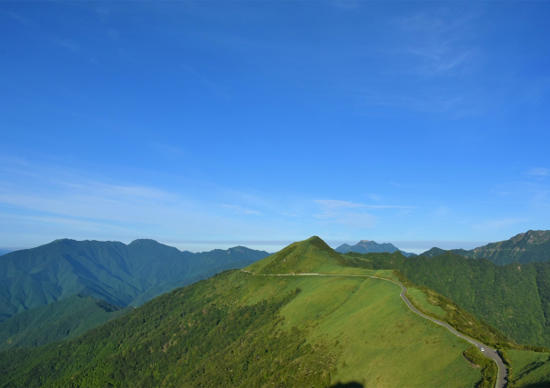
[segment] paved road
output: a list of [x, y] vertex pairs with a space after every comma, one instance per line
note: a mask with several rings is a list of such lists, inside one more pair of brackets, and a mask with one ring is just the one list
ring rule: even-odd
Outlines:
[[368, 275], [342, 274], [303, 273], [299, 274], [255, 274], [249, 271], [241, 270], [243, 272], [250, 273], [255, 275], [270, 276], [320, 276], [331, 277], [342, 276], [365, 277], [388, 281], [396, 284], [401, 287], [402, 290], [400, 294], [401, 297], [408, 307], [414, 312], [422, 317], [446, 328], [455, 335], [469, 342], [480, 349], [483, 349], [483, 354], [493, 360], [497, 364], [498, 370], [498, 374], [495, 388], [505, 388], [507, 381], [507, 370], [502, 359], [495, 349], [486, 345], [459, 332], [448, 324], [426, 315], [422, 313], [417, 309], [412, 304], [405, 294], [407, 289], [402, 283], [385, 278]]
[[376, 277], [377, 276], [369, 276], [373, 278], [389, 281], [400, 286], [402, 290], [400, 295], [410, 309], [417, 314], [439, 325], [443, 326], [457, 336], [464, 339], [480, 349], [484, 349], [483, 354], [493, 360], [497, 364], [498, 372], [497, 381], [494, 388], [503, 388], [506, 386], [507, 370], [502, 359], [495, 349], [486, 345], [459, 332], [453, 327], [446, 323], [425, 315], [415, 308], [405, 294], [407, 289], [403, 284], [389, 279]]

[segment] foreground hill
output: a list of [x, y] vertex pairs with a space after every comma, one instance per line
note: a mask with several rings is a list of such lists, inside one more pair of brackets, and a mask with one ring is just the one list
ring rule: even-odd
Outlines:
[[[392, 271], [377, 271], [343, 266], [340, 255], [328, 247], [321, 239], [315, 237], [291, 246], [241, 271], [230, 271], [159, 297], [121, 317], [72, 340], [33, 349], [10, 350], [0, 353], [0, 386], [51, 387], [125, 386], [282, 387], [334, 387], [338, 384], [354, 383], [359, 386], [394, 387], [473, 387], [484, 379], [485, 369], [479, 368], [465, 357], [471, 345], [441, 327], [413, 313], [400, 297], [401, 288], [392, 282], [368, 276], [392, 277]], [[434, 313], [446, 315], [441, 307], [430, 305]], [[422, 304], [427, 305], [426, 296], [417, 295]], [[451, 310], [461, 311], [456, 305]], [[323, 276], [321, 272], [334, 273]]]
[[66, 298], [80, 293], [104, 300], [111, 304], [122, 306], [142, 303], [162, 293], [222, 270], [241, 267], [267, 256], [267, 252], [253, 250], [243, 247], [237, 247], [224, 251], [219, 250], [195, 254], [164, 245], [152, 240], [137, 240], [128, 245], [118, 242], [78, 241], [63, 239], [36, 248], [12, 252], [0, 257], [0, 322], [20, 312]]
[[364, 240], [360, 240], [356, 245], [343, 244], [336, 248], [335, 249], [336, 252], [343, 253], [353, 252], [358, 253], [379, 253], [384, 252], [393, 253], [399, 250], [404, 256], [408, 257], [414, 255], [414, 254], [401, 251], [391, 243], [385, 243], [379, 244], [374, 241]]
[[79, 295], [74, 295], [65, 299], [19, 313], [0, 324], [0, 350], [24, 347], [32, 347], [79, 336], [92, 328], [100, 325], [112, 319], [119, 317], [133, 309], [132, 307], [122, 308], [94, 298], [89, 296]]
[[[550, 231], [530, 231], [525, 233], [521, 233], [508, 240], [489, 244], [470, 250], [457, 249], [449, 251], [455, 254], [469, 258], [485, 258], [499, 265], [504, 265], [516, 262], [522, 264], [533, 262], [543, 262], [550, 261]], [[432, 257], [440, 255], [447, 251], [437, 248], [432, 248], [421, 256]]]
[[453, 300], [463, 308], [497, 328], [518, 342], [550, 347], [550, 262], [538, 263], [498, 265], [484, 259], [470, 259], [448, 252], [442, 255], [428, 258], [422, 256], [407, 258], [398, 253], [390, 254], [379, 253], [362, 255], [351, 253], [347, 255], [359, 259], [353, 265], [373, 269], [398, 269], [414, 284], [426, 286]]

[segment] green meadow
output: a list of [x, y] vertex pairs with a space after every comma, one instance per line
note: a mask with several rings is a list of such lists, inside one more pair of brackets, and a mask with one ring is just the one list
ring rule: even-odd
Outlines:
[[446, 330], [413, 313], [399, 296], [401, 289], [395, 284], [379, 279], [340, 276], [336, 277], [308, 276], [278, 277], [249, 275], [254, 286], [254, 295], [247, 298], [248, 302], [257, 303], [258, 299], [269, 298], [278, 290], [301, 289], [300, 293], [281, 309], [280, 313], [284, 318], [281, 327], [287, 330], [297, 328], [306, 333], [308, 342], [313, 345], [331, 345], [336, 354], [336, 368], [331, 381], [341, 383], [358, 382], [364, 386], [389, 387], [473, 387], [481, 378], [480, 369], [472, 367], [462, 354], [470, 346], [467, 342], [459, 339]]
[[506, 355], [510, 364], [511, 370], [511, 374], [508, 388], [521, 388], [550, 387], [550, 353], [518, 350], [511, 349], [506, 351]]

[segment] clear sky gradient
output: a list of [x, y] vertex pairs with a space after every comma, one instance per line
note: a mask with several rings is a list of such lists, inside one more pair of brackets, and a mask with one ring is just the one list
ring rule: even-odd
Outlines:
[[393, 243], [403, 250], [419, 252], [437, 246], [444, 248], [471, 248], [533, 229], [550, 229], [550, 2], [544, 1], [339, 1], [65, 1], [0, 1], [0, 248], [28, 248], [62, 238], [128, 241], [146, 237], [193, 252], [242, 245], [274, 252], [291, 242], [318, 235], [333, 246], [365, 239]]

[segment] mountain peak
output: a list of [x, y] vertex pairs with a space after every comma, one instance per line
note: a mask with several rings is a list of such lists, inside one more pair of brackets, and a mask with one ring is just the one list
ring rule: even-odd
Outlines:
[[324, 241], [317, 236], [313, 236], [308, 239], [291, 244], [280, 251], [256, 263], [252, 264], [249, 268], [252, 272], [265, 273], [298, 273], [319, 272], [319, 268], [330, 266], [340, 266], [338, 260], [340, 256]]
[[150, 239], [137, 239], [133, 241], [128, 245], [154, 245], [161, 244], [156, 241], [157, 240]]

